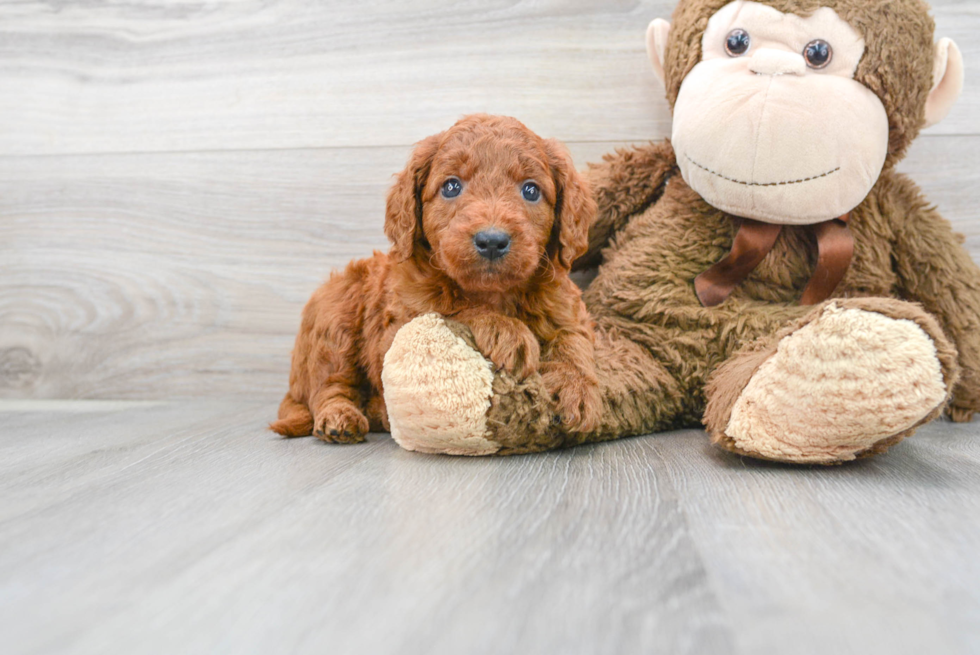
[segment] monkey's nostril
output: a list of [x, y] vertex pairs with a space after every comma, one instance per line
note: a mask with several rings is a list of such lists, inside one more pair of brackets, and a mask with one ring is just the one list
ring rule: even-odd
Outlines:
[[483, 257], [492, 261], [505, 255], [509, 251], [510, 241], [510, 237], [507, 233], [497, 230], [485, 230], [474, 235], [473, 240], [474, 245], [478, 253]]

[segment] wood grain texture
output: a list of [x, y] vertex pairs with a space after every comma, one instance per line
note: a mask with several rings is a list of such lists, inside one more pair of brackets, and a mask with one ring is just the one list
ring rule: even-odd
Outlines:
[[[299, 3], [291, 1], [250, 0], [215, 3], [201, 0], [132, 2], [112, 3], [4, 2], [0, 11], [0, 155], [298, 148], [349, 146], [406, 145], [446, 127], [462, 114], [482, 111], [519, 116], [533, 129], [574, 141], [640, 140], [667, 136], [670, 123], [668, 107], [645, 54], [644, 31], [652, 18], [670, 16], [674, 0], [538, 2], [436, 0]], [[980, 79], [980, 10], [972, 0], [934, 0], [937, 34], [953, 37], [964, 51], [967, 80]], [[969, 84], [963, 98], [934, 134], [976, 134], [980, 89]]]
[[7, 653], [179, 652], [184, 653], [681, 653], [733, 653], [731, 628], [724, 619], [663, 468], [644, 441], [634, 440], [616, 449], [580, 450], [510, 460], [427, 457], [402, 451], [386, 436], [355, 447], [332, 447], [312, 439], [282, 440], [260, 427], [275, 406], [240, 403], [173, 404], [98, 415], [0, 414], [5, 426], [0, 441], [0, 634]]
[[[147, 399], [230, 395], [270, 399], [284, 392], [292, 344], [303, 303], [334, 268], [388, 246], [382, 231], [385, 193], [393, 174], [405, 164], [409, 148], [378, 148], [0, 158], [0, 398], [112, 398]], [[900, 168], [909, 172], [967, 240], [974, 257], [980, 260], [980, 228], [974, 209], [980, 202], [980, 137], [922, 137]], [[596, 160], [622, 142], [569, 143], [578, 164]]]
[[0, 641], [12, 655], [59, 653], [452, 653], [754, 653], [969, 654], [980, 648], [980, 449], [976, 425], [931, 425], [883, 457], [840, 467], [787, 467], [746, 460], [712, 449], [700, 431], [686, 431], [524, 457], [468, 459], [420, 455], [400, 450], [387, 436], [373, 435], [366, 445], [334, 446], [309, 439], [282, 440], [262, 429], [275, 404], [218, 400], [73, 413], [42, 405], [34, 412], [0, 413]]
[[[368, 149], [354, 153], [345, 150], [89, 157], [10, 159], [0, 160], [0, 214], [0, 372], [9, 396], [132, 398], [159, 394], [189, 397], [223, 388], [223, 392], [271, 391], [285, 382], [285, 367], [303, 303], [331, 269], [388, 245], [382, 233], [384, 196], [391, 174], [403, 166], [405, 149]], [[257, 368], [275, 371], [275, 381], [250, 379]]]
[[705, 445], [696, 448], [697, 436], [663, 440], [664, 459], [709, 572], [720, 599], [736, 630], [738, 651], [754, 653], [934, 652], [972, 653], [980, 649], [980, 520], [980, 466], [978, 425], [935, 422], [885, 456], [844, 466], [809, 470], [733, 457]]

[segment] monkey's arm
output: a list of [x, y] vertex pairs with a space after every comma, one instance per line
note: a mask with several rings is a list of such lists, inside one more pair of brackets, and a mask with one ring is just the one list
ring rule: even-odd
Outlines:
[[601, 163], [590, 164], [584, 174], [590, 183], [598, 208], [595, 221], [590, 228], [588, 251], [573, 264], [573, 271], [597, 266], [601, 259], [601, 250], [608, 242], [613, 232], [619, 230], [630, 217], [655, 202], [662, 193], [667, 180], [676, 169], [675, 152], [667, 139], [657, 143], [621, 149], [606, 155]]
[[915, 184], [903, 176], [896, 175], [878, 202], [882, 212], [894, 212], [897, 219], [894, 262], [906, 298], [920, 303], [939, 320], [947, 336], [956, 346], [962, 375], [953, 390], [953, 398], [948, 413], [954, 421], [968, 421], [980, 407], [980, 270], [962, 246], [962, 238], [953, 231], [950, 224], [934, 208], [930, 207]]

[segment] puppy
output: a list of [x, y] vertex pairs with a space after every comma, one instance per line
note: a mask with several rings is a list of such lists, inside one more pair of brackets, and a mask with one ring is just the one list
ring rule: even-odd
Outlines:
[[382, 362], [398, 328], [419, 315], [434, 312], [469, 326], [478, 347], [495, 365], [522, 377], [539, 370], [555, 401], [557, 414], [571, 431], [587, 431], [596, 426], [601, 408], [594, 362], [592, 325], [577, 287], [567, 276], [573, 261], [586, 250], [588, 229], [597, 209], [586, 183], [574, 168], [569, 154], [559, 142], [540, 138], [514, 118], [483, 115], [466, 116], [448, 130], [420, 141], [387, 197], [385, 232], [393, 244], [389, 253], [351, 262], [342, 273], [334, 273], [314, 294], [306, 306], [292, 356], [290, 386], [271, 429], [285, 436], [315, 435], [326, 442], [363, 442], [366, 431], [389, 431], [382, 393]]

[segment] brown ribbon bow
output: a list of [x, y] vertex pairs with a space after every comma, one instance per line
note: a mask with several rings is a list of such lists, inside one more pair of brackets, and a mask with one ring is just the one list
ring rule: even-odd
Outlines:
[[[694, 284], [696, 293], [703, 306], [712, 307], [722, 303], [732, 292], [759, 264], [772, 249], [782, 229], [782, 225], [766, 223], [751, 219], [744, 219], [736, 234], [731, 250], [726, 256], [695, 278]], [[828, 298], [840, 282], [849, 266], [853, 253], [854, 241], [847, 224], [850, 217], [849, 212], [840, 217], [813, 225], [818, 247], [818, 259], [816, 267], [800, 298], [800, 305], [814, 305]]]

